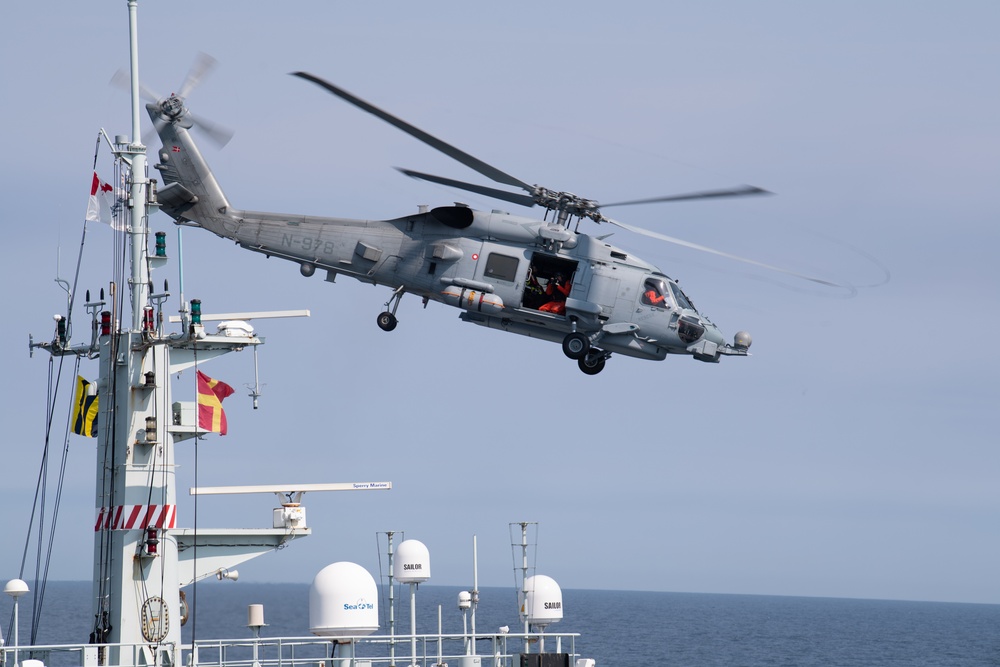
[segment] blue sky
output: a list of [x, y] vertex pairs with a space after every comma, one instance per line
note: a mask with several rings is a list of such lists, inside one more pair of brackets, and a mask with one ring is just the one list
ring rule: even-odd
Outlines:
[[[471, 536], [478, 535], [481, 585], [508, 585], [512, 580], [508, 522], [539, 521], [538, 569], [565, 587], [860, 597], [1000, 603], [1000, 503], [995, 332], [1000, 331], [996, 184], [1000, 169], [1000, 110], [996, 3], [631, 3], [394, 3], [360, 6], [199, 3], [140, 3], [141, 79], [164, 94], [179, 85], [198, 51], [209, 52], [221, 65], [189, 99], [192, 110], [237, 132], [226, 149], [203, 148], [230, 200], [239, 208], [384, 219], [457, 199], [487, 210], [504, 205], [402, 177], [393, 165], [476, 181], [464, 167], [287, 73], [305, 69], [329, 80], [524, 180], [608, 201], [751, 183], [776, 192], [774, 197], [624, 208], [616, 216], [630, 224], [860, 287], [853, 299], [616, 230], [610, 240], [673, 275], [728, 336], [743, 328], [754, 335], [753, 357], [708, 366], [683, 357], [656, 363], [614, 357], [600, 376], [586, 377], [553, 345], [462, 324], [455, 309], [403, 299], [398, 330], [386, 335], [373, 322], [389, 292], [341, 279], [333, 286], [196, 230], [184, 230], [185, 291], [209, 312], [309, 308], [311, 319], [258, 323], [263, 399], [255, 412], [243, 387], [254, 378], [250, 354], [231, 355], [208, 370], [239, 389], [226, 403], [231, 434], [199, 445], [200, 484], [392, 480], [392, 493], [306, 494], [314, 537], [240, 568], [243, 577], [259, 581], [307, 581], [328, 562], [351, 559], [377, 572], [376, 531], [398, 530], [429, 545], [437, 584], [471, 584]], [[126, 4], [7, 4], [0, 12], [5, 149], [1, 157], [7, 238], [0, 256], [8, 324], [2, 331], [5, 439], [0, 524], [9, 545], [21, 543], [38, 468], [45, 416], [46, 358], [27, 356], [27, 333], [46, 339], [66, 297], [52, 278], [73, 276], [97, 132], [129, 133], [128, 96], [107, 83], [128, 61]], [[74, 437], [52, 572], [56, 579], [89, 578], [93, 517], [93, 445]], [[268, 526], [272, 497], [204, 500], [198, 525]], [[105, 286], [111, 234], [92, 227], [79, 291]], [[191, 450], [180, 454], [181, 523], [190, 524]], [[17, 575], [20, 547], [0, 551], [0, 579]], [[176, 249], [176, 228], [160, 213], [153, 223]], [[176, 263], [155, 278], [177, 283]]]

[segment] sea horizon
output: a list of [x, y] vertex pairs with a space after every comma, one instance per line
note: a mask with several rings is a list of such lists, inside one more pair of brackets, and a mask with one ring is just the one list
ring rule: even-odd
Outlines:
[[[597, 587], [564, 587], [563, 591], [579, 591], [666, 594], [767, 597], [788, 598], [870, 601], [875, 602], [904, 602], [946, 604], [965, 604], [995, 606], [1000, 606], [1000, 602], [917, 598], [901, 598], [842, 595], [820, 595], [753, 592], [724, 592], [646, 589]], [[309, 586], [310, 583], [298, 581], [255, 581], [244, 583], [244, 585], [284, 586]], [[460, 584], [438, 583], [423, 583], [420, 588], [433, 587], [464, 589], [471, 588]], [[91, 584], [89, 580], [71, 579], [51, 579], [49, 584]], [[495, 585], [482, 585], [479, 589], [513, 590], [511, 586]], [[218, 585], [215, 581], [200, 581], [198, 585]]]

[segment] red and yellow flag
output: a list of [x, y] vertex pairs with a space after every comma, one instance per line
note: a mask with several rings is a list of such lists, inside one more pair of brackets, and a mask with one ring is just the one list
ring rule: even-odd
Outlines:
[[200, 429], [210, 432], [217, 432], [225, 436], [227, 432], [227, 423], [225, 414], [222, 408], [222, 400], [234, 393], [234, 389], [227, 384], [209, 377], [199, 370], [197, 376], [198, 398], [198, 425]]

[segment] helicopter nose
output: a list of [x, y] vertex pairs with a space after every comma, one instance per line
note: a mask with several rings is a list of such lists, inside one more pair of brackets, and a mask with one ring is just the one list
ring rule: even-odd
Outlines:
[[716, 325], [705, 322], [705, 332], [703, 338], [712, 342], [718, 345], [725, 345], [725, 340], [723, 335]]
[[703, 333], [696, 341], [687, 348], [696, 360], [712, 363], [717, 363], [721, 355], [727, 347], [721, 332], [715, 325], [710, 322], [702, 320]]

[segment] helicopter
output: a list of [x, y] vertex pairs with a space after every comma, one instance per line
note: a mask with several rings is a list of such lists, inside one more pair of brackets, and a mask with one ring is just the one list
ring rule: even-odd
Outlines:
[[686, 355], [703, 362], [718, 363], [723, 356], [748, 356], [752, 338], [746, 331], [737, 332], [731, 343], [666, 273], [634, 255], [579, 230], [580, 221], [609, 224], [633, 232], [781, 272], [826, 285], [830, 283], [610, 219], [602, 211], [613, 206], [768, 194], [765, 189], [749, 186], [602, 204], [595, 200], [525, 182], [433, 136], [313, 74], [298, 71], [294, 75], [375, 116], [499, 184], [517, 188], [520, 192], [485, 186], [406, 169], [398, 169], [407, 176], [527, 207], [544, 208], [543, 220], [498, 211], [482, 212], [460, 203], [432, 208], [421, 206], [417, 212], [386, 220], [360, 220], [240, 210], [230, 203], [188, 131], [197, 125], [216, 135], [218, 128], [190, 114], [185, 96], [194, 87], [186, 82], [179, 94], [155, 99], [145, 106], [162, 144], [155, 167], [164, 182], [156, 194], [160, 208], [178, 224], [203, 228], [246, 249], [296, 263], [303, 277], [322, 273], [329, 283], [342, 276], [392, 290], [376, 322], [386, 333], [398, 327], [397, 308], [405, 294], [458, 308], [463, 322], [561, 344], [562, 352], [587, 375], [601, 373], [612, 354], [659, 361], [670, 355]]

